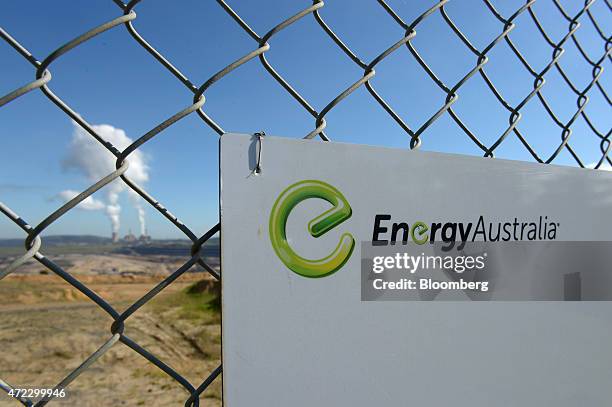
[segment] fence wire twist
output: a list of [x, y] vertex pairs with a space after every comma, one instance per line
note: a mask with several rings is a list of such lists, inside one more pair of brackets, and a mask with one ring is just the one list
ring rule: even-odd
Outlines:
[[[133, 0], [126, 4], [118, 0], [113, 0], [122, 14], [115, 18], [82, 34], [61, 46], [40, 61], [0, 26], [0, 36], [35, 68], [35, 80], [0, 98], [1, 106], [37, 89], [116, 157], [116, 169], [62, 206], [34, 227], [0, 201], [0, 211], [25, 232], [25, 253], [0, 273], [2, 279], [30, 259], [34, 259], [85, 295], [113, 318], [108, 340], [54, 387], [59, 390], [64, 389], [116, 343], [121, 342], [166, 373], [190, 394], [184, 406], [199, 406], [201, 395], [220, 374], [223, 367], [218, 367], [196, 387], [175, 370], [131, 339], [125, 332], [126, 320], [195, 264], [199, 264], [218, 280], [221, 276], [201, 258], [200, 247], [221, 229], [219, 222], [199, 237], [160, 203], [126, 175], [130, 154], [170, 126], [194, 112], [221, 137], [226, 131], [204, 111], [205, 93], [208, 88], [242, 65], [257, 57], [265, 69], [315, 120], [314, 129], [304, 137], [331, 140], [326, 133], [326, 115], [336, 106], [363, 85], [372, 97], [409, 137], [411, 149], [422, 145], [425, 131], [446, 112], [467, 137], [488, 157], [494, 157], [495, 150], [513, 133], [535, 160], [542, 163], [550, 163], [566, 149], [580, 167], [586, 166], [571, 145], [572, 127], [580, 117], [599, 140], [601, 156], [594, 167], [599, 168], [606, 162], [612, 165], [609, 155], [611, 129], [598, 129], [585, 110], [589, 100], [588, 92], [597, 89], [610, 106], [610, 98], [600, 81], [606, 61], [611, 61], [611, 37], [604, 32], [591, 9], [596, 0], [587, 0], [575, 15], [570, 15], [558, 0], [551, 0], [568, 24], [567, 33], [558, 41], [553, 40], [544, 28], [532, 6], [537, 0], [529, 0], [508, 17], [503, 16], [489, 0], [482, 0], [486, 8], [500, 22], [501, 30], [482, 50], [478, 49], [458, 27], [445, 7], [449, 0], [441, 0], [408, 23], [385, 0], [376, 0], [393, 22], [403, 29], [404, 35], [369, 62], [362, 61], [325, 21], [321, 13], [325, 3], [321, 0], [314, 0], [312, 4], [276, 25], [263, 35], [257, 34], [225, 0], [216, 0], [219, 5], [256, 44], [256, 48], [219, 71], [198, 87], [174, 65], [142, 37], [133, 25], [137, 17], [135, 10], [141, 0]], [[191, 258], [121, 314], [100, 296], [43, 254], [41, 234], [46, 228], [95, 192], [118, 178], [159, 212], [192, 242]], [[48, 87], [52, 77], [50, 67], [54, 61], [91, 38], [124, 24], [130, 36], [184, 86], [194, 94], [190, 104], [140, 137], [121, 152], [97, 133], [90, 124]], [[356, 65], [363, 70], [363, 75], [318, 111], [274, 68], [264, 54], [271, 49], [270, 40], [284, 29], [310, 14], [333, 43]], [[425, 117], [419, 127], [410, 127], [374, 87], [371, 81], [376, 75], [375, 67], [383, 60], [404, 47], [444, 95], [442, 106], [431, 117]], [[454, 84], [446, 84], [440, 79], [411, 42], [418, 34], [418, 26], [437, 12], [474, 57], [476, 64]], [[478, 74], [489, 90], [508, 113], [508, 126], [491, 145], [484, 144], [453, 109], [462, 86]], [[511, 105], [496, 87], [486, 71], [490, 51], [502, 43], [506, 44], [533, 79], [532, 90], [516, 105]], [[553, 153], [547, 157], [537, 153], [519, 128], [523, 109], [535, 96], [560, 131], [560, 140]], [[515, 20], [524, 13], [528, 14], [537, 30], [551, 49], [551, 58], [545, 66], [538, 70], [531, 65], [513, 42], [510, 34], [516, 26]], [[567, 122], [562, 122], [541, 91], [546, 82], [545, 75], [555, 68], [576, 97], [576, 110]], [[582, 89], [572, 82], [560, 64], [565, 45], [570, 39], [591, 68], [591, 81]], [[585, 19], [589, 20], [605, 45], [599, 59], [593, 59], [587, 54], [576, 33]], [[38, 402], [22, 397], [19, 402], [27, 406], [43, 406], [53, 399], [47, 398]], [[7, 392], [13, 387], [0, 379], [0, 388]], [[601, 0], [608, 12], [612, 11], [609, 0]]]

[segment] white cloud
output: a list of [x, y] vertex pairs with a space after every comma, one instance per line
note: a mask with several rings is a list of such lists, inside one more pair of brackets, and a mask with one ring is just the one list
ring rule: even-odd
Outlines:
[[[90, 196], [81, 201], [77, 206], [77, 208], [85, 210], [94, 211], [102, 210], [106, 208], [106, 204], [100, 200], [96, 199]], [[73, 190], [65, 190], [58, 193], [58, 198], [66, 202], [67, 202], [76, 197], [80, 192]]]
[[[599, 166], [598, 170], [608, 171], [612, 171], [612, 166], [606, 161], [604, 161], [600, 167]], [[594, 169], [596, 167], [597, 163], [595, 162], [587, 165], [586, 164], [586, 168]]]

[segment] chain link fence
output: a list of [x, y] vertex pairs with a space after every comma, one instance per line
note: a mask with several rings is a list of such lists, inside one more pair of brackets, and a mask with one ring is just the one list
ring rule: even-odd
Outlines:
[[[12, 209], [0, 202], [0, 211], [24, 231], [26, 253], [0, 272], [0, 280], [30, 259], [34, 259], [86, 296], [114, 320], [106, 341], [78, 367], [56, 385], [56, 389], [66, 388], [113, 346], [120, 341], [171, 377], [190, 394], [185, 402], [185, 406], [198, 406], [203, 392], [222, 372], [221, 365], [200, 383], [191, 383], [175, 370], [130, 338], [125, 326], [126, 320], [165, 288], [198, 263], [216, 279], [221, 277], [200, 255], [201, 246], [220, 230], [218, 223], [202, 236], [198, 236], [157, 200], [126, 175], [130, 154], [180, 120], [193, 113], [200, 117], [203, 125], [209, 127], [221, 136], [227, 131], [206, 112], [206, 92], [211, 86], [251, 60], [258, 59], [267, 72], [314, 120], [314, 127], [304, 138], [318, 138], [327, 141], [333, 138], [326, 131], [326, 115], [363, 85], [369, 94], [372, 102], [379, 105], [409, 138], [411, 148], [415, 149], [427, 142], [426, 132], [444, 115], [448, 115], [464, 135], [487, 157], [494, 157], [496, 151], [509, 137], [515, 137], [536, 162], [553, 163], [563, 151], [568, 152], [579, 166], [599, 168], [612, 162], [609, 156], [611, 128], [602, 128], [609, 120], [587, 114], [590, 93], [598, 91], [610, 108], [610, 100], [602, 80], [605, 65], [611, 61], [611, 38], [605, 31], [599, 19], [609, 19], [612, 8], [608, 0], [599, 0], [599, 13], [592, 12], [596, 0], [586, 0], [573, 15], [557, 0], [549, 0], [567, 24], [567, 32], [559, 39], [548, 33], [534, 9], [535, 0], [529, 0], [508, 15], [500, 12], [490, 0], [484, 0], [479, 4], [499, 22], [499, 32], [484, 48], [478, 48], [459, 27], [446, 7], [450, 0], [434, 2], [411, 22], [406, 19], [388, 1], [378, 0], [378, 4], [389, 17], [388, 23], [400, 26], [405, 35], [368, 62], [360, 58], [325, 20], [325, 2], [318, 0], [282, 21], [262, 35], [256, 31], [225, 1], [217, 0], [218, 4], [253, 41], [253, 50], [217, 72], [202, 84], [195, 84], [140, 34], [135, 26], [140, 0], [125, 3], [115, 0], [117, 17], [74, 38], [40, 60], [1, 27], [0, 37], [33, 66], [34, 80], [0, 98], [0, 107], [31, 91], [40, 90], [48, 100], [83, 128], [116, 158], [116, 170], [101, 179], [51, 214], [37, 225], [31, 225]], [[41, 237], [46, 228], [91, 195], [118, 178], [144, 199], [192, 242], [191, 255], [181, 266], [141, 298], [121, 313], [90, 288], [44, 255], [44, 241]], [[183, 86], [194, 95], [186, 107], [159, 124], [121, 151], [100, 136], [89, 123], [52, 90], [52, 64], [59, 58], [98, 35], [122, 26], [126, 29], [126, 42], [131, 38], [150, 54], [152, 63], [159, 63]], [[363, 75], [319, 110], [312, 105], [266, 58], [274, 37], [299, 20], [311, 17], [339, 51], [362, 71]], [[440, 91], [440, 108], [430, 117], [409, 117], [411, 123], [421, 123], [412, 127], [374, 87], [372, 82], [378, 64], [396, 52], [408, 52]], [[419, 25], [432, 18], [441, 18], [463, 44], [467, 53], [473, 56], [474, 66], [455, 83], [444, 83], [412, 43], [419, 33]], [[493, 143], [485, 143], [462, 119], [453, 106], [459, 98], [459, 93], [467, 82], [481, 80], [507, 113], [508, 121], [504, 131], [496, 137]], [[506, 46], [533, 80], [531, 90], [517, 103], [509, 103], [487, 72], [487, 65], [494, 48]], [[537, 152], [520, 126], [525, 108], [530, 103], [540, 104], [546, 112], [539, 120], [552, 122], [558, 128], [560, 138], [553, 144], [554, 150], [550, 156]], [[511, 37], [519, 16], [529, 16], [521, 24], [532, 24], [533, 31], [543, 38], [550, 48], [550, 58], [546, 64], [537, 68], [528, 61]], [[554, 69], [562, 76], [566, 87], [575, 95], [575, 112], [565, 122], [554, 110], [542, 91], [546, 84], [546, 76]], [[571, 80], [561, 64], [564, 48], [571, 40], [590, 69], [584, 75], [589, 78], [586, 86], [581, 87]], [[582, 159], [572, 146], [574, 124], [581, 120], [587, 125], [578, 137], [593, 139], [599, 150], [598, 160], [592, 164]], [[585, 24], [591, 24], [602, 46], [600, 55], [594, 58], [588, 54], [576, 33]], [[20, 397], [21, 404], [43, 406], [54, 399], [48, 397], [37, 402]], [[13, 387], [0, 379], [0, 387], [8, 393]], [[356, 2], [345, 7], [359, 7]]]

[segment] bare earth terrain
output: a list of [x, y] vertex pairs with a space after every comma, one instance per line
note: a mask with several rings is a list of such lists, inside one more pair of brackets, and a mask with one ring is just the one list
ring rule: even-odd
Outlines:
[[[52, 388], [112, 336], [110, 330], [112, 319], [96, 305], [53, 273], [48, 273], [37, 261], [21, 266], [18, 272], [0, 281], [0, 378], [18, 388]], [[185, 274], [127, 320], [125, 334], [198, 386], [209, 373], [220, 364], [220, 316], [218, 310], [218, 286], [212, 282], [196, 284], [211, 279], [207, 273], [194, 268]], [[67, 398], [52, 401], [50, 405], [81, 406], [183, 406], [189, 395], [179, 384], [141, 356], [123, 344], [117, 342], [110, 350], [66, 389]], [[120, 312], [125, 309], [183, 263], [186, 258], [177, 256], [97, 254], [60, 254], [51, 258], [108, 301]], [[219, 378], [205, 393], [201, 405], [221, 406], [221, 382]], [[21, 404], [0, 391], [0, 406], [17, 406]], [[8, 265], [11, 257], [0, 258], [0, 270]]]

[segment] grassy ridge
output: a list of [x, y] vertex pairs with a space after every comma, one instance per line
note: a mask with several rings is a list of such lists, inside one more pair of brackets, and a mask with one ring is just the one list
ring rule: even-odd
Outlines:
[[[54, 255], [52, 256], [68, 254], [99, 254], [110, 253], [117, 248], [115, 245], [111, 244], [91, 245], [75, 244], [74, 245], [46, 246], [42, 249], [45, 255]], [[25, 250], [24, 246], [14, 246], [12, 247], [0, 247], [0, 257], [18, 256], [24, 254]]]

